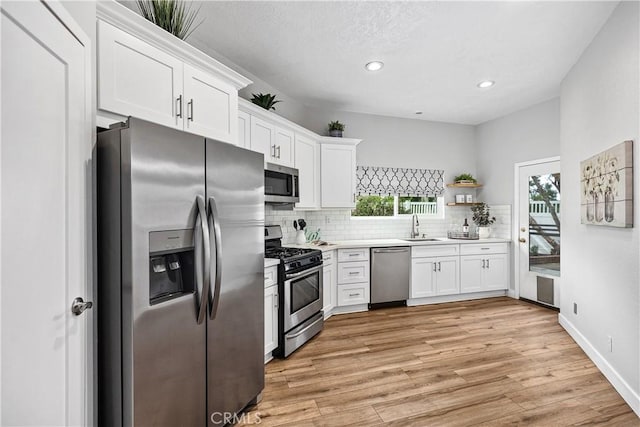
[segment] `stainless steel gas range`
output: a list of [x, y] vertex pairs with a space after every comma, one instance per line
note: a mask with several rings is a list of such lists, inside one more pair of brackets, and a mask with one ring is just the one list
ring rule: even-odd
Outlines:
[[285, 247], [281, 246], [282, 232], [279, 225], [265, 226], [265, 257], [281, 259], [278, 267], [279, 311], [279, 347], [273, 352], [274, 356], [285, 358], [299, 348], [322, 330], [324, 321], [322, 309], [323, 305], [323, 276], [322, 255], [321, 250]]

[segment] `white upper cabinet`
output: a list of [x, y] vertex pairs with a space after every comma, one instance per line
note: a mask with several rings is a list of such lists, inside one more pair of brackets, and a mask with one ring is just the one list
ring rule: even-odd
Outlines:
[[237, 145], [242, 148], [251, 149], [250, 145], [251, 143], [250, 139], [251, 131], [251, 116], [247, 113], [242, 111], [238, 111], [238, 132]]
[[325, 138], [321, 139], [321, 208], [351, 208], [355, 207], [356, 166], [356, 146], [361, 140], [337, 138]]
[[313, 140], [302, 135], [296, 134], [295, 139], [295, 160], [294, 165], [299, 171], [299, 185], [300, 201], [296, 204], [296, 208], [307, 209], [318, 209], [320, 206], [320, 154], [319, 145]]
[[168, 33], [124, 6], [115, 2], [97, 2], [97, 14], [98, 110], [97, 124], [104, 127], [131, 116], [229, 143], [238, 144], [238, 90], [252, 82], [185, 42]]
[[98, 108], [109, 112], [126, 116], [133, 116], [182, 130], [183, 126], [180, 104], [183, 82], [183, 62], [137, 38], [105, 22], [98, 21]]
[[282, 128], [276, 127], [275, 132], [275, 142], [273, 163], [276, 163], [281, 165], [293, 167], [294, 163], [294, 134], [292, 131]]
[[250, 130], [250, 149], [257, 152], [263, 153], [265, 157], [265, 162], [277, 164], [290, 167], [294, 167], [294, 132], [279, 126], [267, 120], [251, 115], [250, 121], [251, 125]]
[[250, 123], [250, 149], [257, 152], [265, 154], [265, 162], [271, 162], [274, 156], [275, 140], [275, 126], [270, 123], [255, 116], [251, 116]]
[[237, 121], [237, 90], [232, 86], [211, 75], [184, 63], [184, 114], [185, 130], [222, 141], [229, 142], [237, 141], [238, 126]]

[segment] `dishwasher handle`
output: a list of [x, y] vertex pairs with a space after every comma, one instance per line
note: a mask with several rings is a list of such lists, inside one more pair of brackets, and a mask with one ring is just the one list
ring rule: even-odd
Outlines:
[[374, 253], [404, 253], [409, 251], [410, 249], [406, 247], [401, 248], [393, 249], [395, 248], [376, 249], [372, 249], [373, 254]]

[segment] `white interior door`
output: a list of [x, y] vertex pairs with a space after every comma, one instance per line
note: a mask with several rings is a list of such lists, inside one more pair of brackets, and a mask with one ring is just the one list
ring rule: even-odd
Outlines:
[[[520, 297], [559, 307], [560, 248], [560, 160], [551, 160], [536, 163], [517, 166], [518, 180], [517, 186], [518, 214], [518, 245], [517, 256], [518, 271], [517, 278]], [[547, 286], [548, 281], [542, 281], [540, 290], [538, 286], [538, 277], [554, 280], [553, 298], [549, 298]]]
[[40, 2], [1, 2], [2, 125], [0, 149], [1, 243], [0, 269], [1, 287], [1, 425], [42, 426], [86, 425], [91, 422], [87, 395], [90, 364], [87, 335], [90, 331], [91, 310], [80, 316], [71, 314], [72, 299], [79, 297], [88, 298], [91, 273], [87, 266], [88, 261], [90, 220], [86, 180], [91, 142], [91, 126], [88, 66], [89, 41], [59, 4], [46, 5]]

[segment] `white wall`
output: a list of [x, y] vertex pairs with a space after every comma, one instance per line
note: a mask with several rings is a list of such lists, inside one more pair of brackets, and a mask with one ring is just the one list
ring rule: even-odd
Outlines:
[[[563, 81], [561, 91], [561, 162], [563, 211], [561, 227], [563, 243], [561, 264], [563, 285], [561, 303], [561, 320], [605, 374], [636, 412], [640, 415], [640, 275], [639, 271], [640, 257], [640, 154], [640, 114], [639, 39], [640, 17], [639, 2], [622, 2]], [[580, 225], [580, 161], [611, 147], [625, 140], [634, 140], [634, 228], [625, 229]], [[608, 351], [607, 336], [613, 337], [613, 352]], [[573, 302], [578, 303], [578, 315], [573, 314]]]
[[550, 100], [494, 120], [476, 126], [477, 162], [478, 177], [485, 186], [477, 192], [480, 198], [490, 204], [513, 204], [514, 186], [514, 163], [556, 156], [560, 155], [560, 98], [555, 98]]

